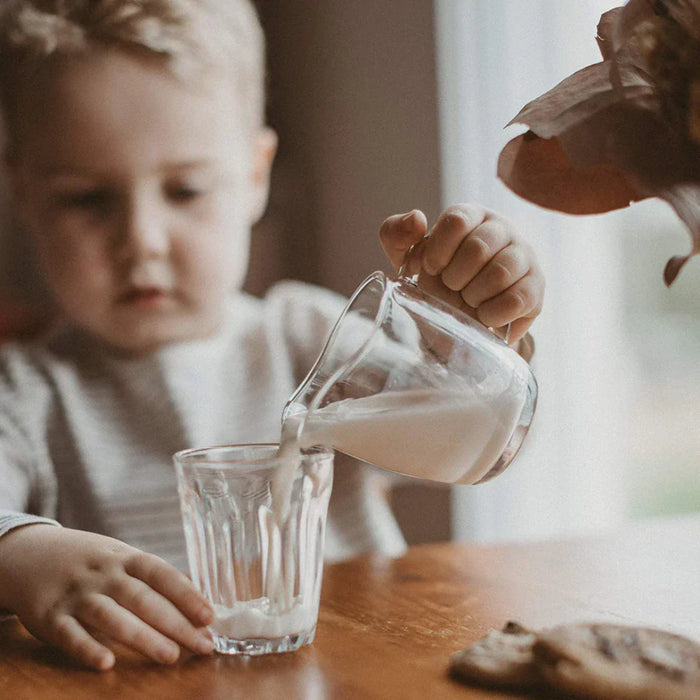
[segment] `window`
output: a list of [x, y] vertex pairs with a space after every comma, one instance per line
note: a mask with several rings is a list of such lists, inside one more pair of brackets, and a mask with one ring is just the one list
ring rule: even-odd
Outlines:
[[436, 0], [444, 203], [476, 199], [508, 215], [534, 244], [543, 263], [548, 283], [545, 310], [533, 329], [537, 344], [534, 368], [541, 388], [536, 418], [522, 452], [512, 467], [496, 480], [479, 487], [454, 488], [454, 529], [457, 537], [481, 540], [524, 539], [575, 534], [610, 526], [627, 518], [700, 509], [700, 353], [700, 263], [693, 259], [670, 291], [663, 286], [662, 269], [669, 256], [688, 251], [688, 236], [665, 203], [643, 202], [625, 211], [592, 217], [573, 217], [542, 210], [512, 195], [494, 176], [499, 151], [520, 127], [501, 128], [527, 103], [576, 70], [600, 60], [594, 35], [600, 14], [615, 5], [611, 0]]

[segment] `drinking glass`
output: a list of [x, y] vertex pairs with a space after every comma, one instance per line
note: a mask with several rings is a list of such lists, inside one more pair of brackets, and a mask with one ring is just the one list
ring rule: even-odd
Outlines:
[[333, 451], [315, 447], [301, 454], [291, 485], [288, 514], [281, 523], [272, 507], [271, 485], [279, 463], [278, 444], [246, 444], [186, 450], [174, 455], [191, 578], [215, 609], [215, 620], [210, 626], [216, 650], [221, 653], [257, 655], [295, 650], [313, 641], [317, 621], [323, 562], [323, 547], [327, 509], [332, 483]]
[[374, 272], [358, 287], [338, 320], [313, 368], [284, 408], [283, 419], [288, 433], [292, 425], [301, 446], [324, 444], [380, 467], [428, 480], [466, 484], [481, 483], [496, 476], [509, 465], [521, 445], [530, 426], [536, 406], [537, 384], [527, 362], [496, 334], [466, 314], [421, 290], [410, 278], [391, 279], [382, 272]]

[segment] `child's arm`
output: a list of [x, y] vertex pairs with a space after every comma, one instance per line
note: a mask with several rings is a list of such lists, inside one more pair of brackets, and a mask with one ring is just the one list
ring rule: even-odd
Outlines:
[[418, 283], [428, 292], [443, 299], [464, 310], [488, 327], [501, 328], [511, 322], [510, 343], [517, 346], [542, 308], [545, 284], [543, 275], [531, 247], [519, 237], [508, 220], [476, 204], [461, 204], [449, 208], [443, 212], [424, 240], [428, 231], [426, 216], [419, 210], [387, 218], [380, 229], [380, 238], [385, 252], [396, 269], [401, 267], [412, 245], [417, 244], [409, 256], [407, 274], [419, 274]]
[[16, 614], [27, 629], [39, 638], [63, 650], [87, 666], [100, 670], [110, 669], [115, 663], [114, 653], [97, 638], [107, 638], [121, 643], [161, 663], [172, 663], [179, 657], [179, 644], [197, 653], [210, 653], [213, 644], [200, 628], [212, 621], [213, 611], [186, 576], [162, 560], [109, 537], [51, 525], [35, 524], [18, 528], [0, 537], [0, 606]]

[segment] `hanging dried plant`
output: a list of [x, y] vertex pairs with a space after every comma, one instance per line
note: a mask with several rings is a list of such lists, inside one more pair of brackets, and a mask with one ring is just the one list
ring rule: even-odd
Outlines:
[[700, 253], [700, 0], [629, 0], [626, 5], [604, 13], [599, 21], [597, 41], [604, 61], [580, 70], [523, 108], [511, 123], [525, 124], [529, 131], [511, 140], [500, 154], [497, 174], [512, 191], [540, 206], [572, 214], [594, 214], [628, 206], [632, 202], [655, 196], [668, 202], [691, 232], [691, 253], [673, 257], [666, 266], [663, 279], [670, 286], [690, 256]]

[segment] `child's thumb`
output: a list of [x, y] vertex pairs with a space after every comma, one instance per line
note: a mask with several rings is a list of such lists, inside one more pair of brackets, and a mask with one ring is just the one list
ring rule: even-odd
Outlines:
[[422, 211], [415, 209], [405, 214], [391, 216], [384, 221], [379, 232], [381, 244], [394, 269], [398, 271], [405, 262], [407, 252], [427, 234], [427, 220], [425, 215]]

